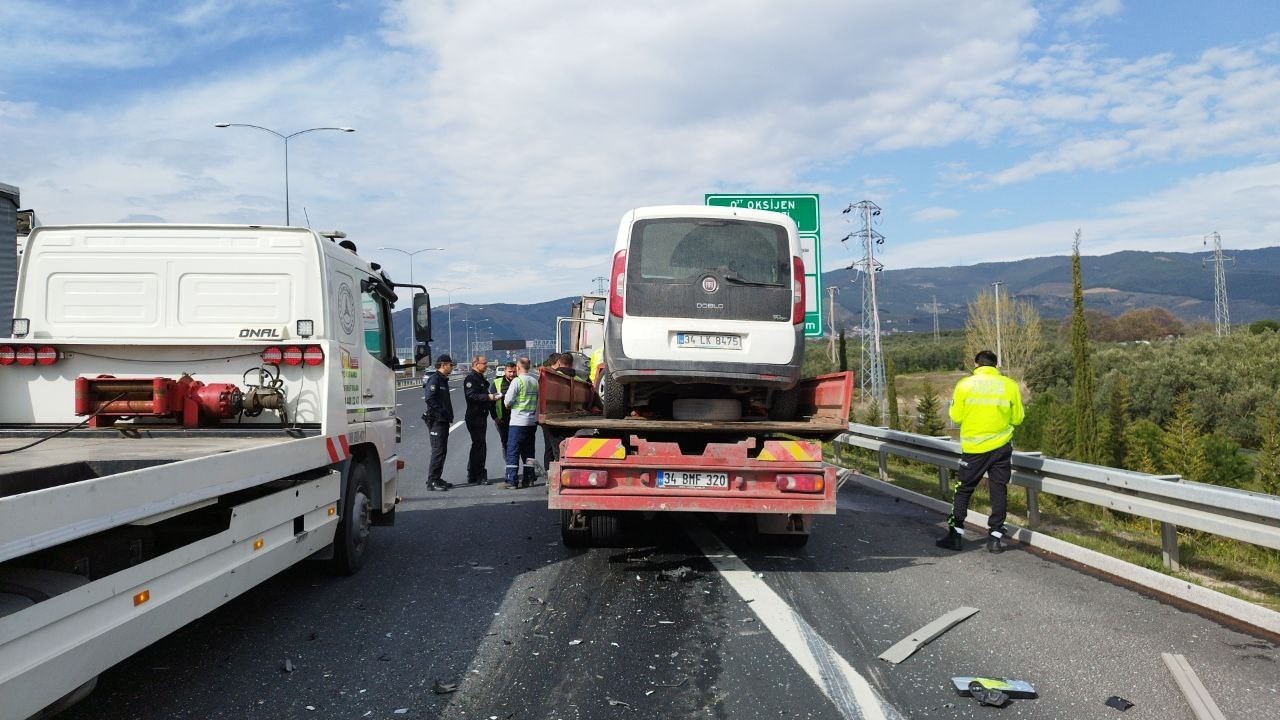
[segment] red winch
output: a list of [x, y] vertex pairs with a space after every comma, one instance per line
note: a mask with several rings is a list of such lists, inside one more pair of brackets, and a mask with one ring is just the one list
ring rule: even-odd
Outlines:
[[95, 377], [77, 377], [75, 384], [75, 412], [77, 416], [93, 415], [89, 423], [90, 427], [100, 427], [124, 416], [167, 418], [191, 428], [237, 416], [244, 408], [244, 392], [234, 384], [224, 383], [205, 384], [185, 374], [176, 380], [162, 377], [144, 378], [119, 378], [107, 375]]

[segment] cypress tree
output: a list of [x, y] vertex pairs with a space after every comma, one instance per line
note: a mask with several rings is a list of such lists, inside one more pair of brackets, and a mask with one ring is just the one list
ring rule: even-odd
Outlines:
[[1165, 431], [1162, 453], [1164, 464], [1168, 472], [1179, 474], [1185, 479], [1201, 482], [1209, 482], [1210, 467], [1206, 455], [1201, 430], [1195, 416], [1195, 409], [1187, 395], [1181, 395], [1175, 403], [1175, 413]]
[[847, 353], [846, 338], [844, 329], [842, 328], [839, 333], [838, 359], [839, 363], [839, 369], [842, 373], [848, 370], [848, 358]]
[[1117, 375], [1108, 392], [1106, 421], [1108, 433], [1101, 435], [1100, 444], [1103, 453], [1102, 460], [1110, 467], [1123, 468], [1126, 455], [1125, 430], [1129, 423], [1128, 409], [1130, 402], [1128, 379], [1123, 375]]
[[1071, 341], [1074, 370], [1073, 399], [1074, 438], [1072, 453], [1077, 461], [1093, 463], [1098, 461], [1097, 434], [1097, 417], [1093, 394], [1093, 379], [1090, 358], [1090, 350], [1085, 319], [1080, 253], [1081, 230], [1077, 230], [1074, 237], [1072, 257], [1073, 306], [1071, 328]]
[[923, 435], [938, 436], [942, 434], [944, 426], [940, 416], [940, 401], [936, 390], [930, 381], [926, 379], [921, 388], [921, 394], [917, 401], [916, 408], [916, 432]]
[[1049, 404], [1041, 442], [1041, 451], [1052, 457], [1064, 458], [1070, 455], [1070, 443], [1071, 427], [1065, 415], [1064, 408], [1055, 401]]
[[885, 355], [885, 365], [887, 380], [887, 388], [886, 388], [890, 430], [901, 430], [901, 424], [896, 385], [896, 377], [892, 360], [889, 356]]
[[1280, 495], [1280, 403], [1274, 400], [1263, 405], [1257, 417], [1258, 432], [1261, 440], [1255, 468], [1257, 476], [1262, 492], [1274, 495]]

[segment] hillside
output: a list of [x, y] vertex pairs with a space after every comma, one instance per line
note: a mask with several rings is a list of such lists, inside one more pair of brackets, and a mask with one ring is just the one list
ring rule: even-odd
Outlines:
[[[1045, 318], [1064, 318], [1071, 310], [1071, 275], [1069, 255], [1015, 261], [939, 268], [888, 270], [879, 275], [877, 286], [883, 330], [931, 332], [933, 319], [928, 307], [935, 294], [940, 308], [939, 323], [944, 330], [963, 327], [969, 301], [995, 281], [1003, 281], [1006, 295], [1031, 302]], [[1126, 251], [1103, 256], [1081, 257], [1087, 307], [1113, 316], [1134, 308], [1159, 306], [1167, 309], [1186, 322], [1213, 322], [1213, 272], [1202, 263], [1208, 252], [1187, 253]], [[454, 355], [464, 355], [466, 319], [489, 319], [479, 324], [485, 337], [552, 339], [557, 316], [568, 315], [572, 296], [529, 305], [501, 304], [455, 304], [452, 309]], [[1223, 251], [1237, 260], [1235, 266], [1228, 266], [1227, 283], [1231, 320], [1238, 324], [1265, 318], [1280, 318], [1280, 246], [1260, 249]], [[837, 296], [837, 326], [851, 328], [861, 324], [861, 285], [854, 272], [846, 269], [824, 273], [825, 286], [842, 288]], [[433, 312], [436, 353], [448, 346], [448, 308], [440, 307]], [[396, 312], [397, 337], [408, 338], [408, 312]]]

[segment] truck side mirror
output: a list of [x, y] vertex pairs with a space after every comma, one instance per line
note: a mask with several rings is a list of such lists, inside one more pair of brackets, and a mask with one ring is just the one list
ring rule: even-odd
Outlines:
[[607, 307], [605, 299], [597, 299], [592, 303], [591, 310], [591, 314], [594, 316], [603, 318], [605, 316]]
[[414, 294], [413, 301], [413, 319], [416, 339], [421, 343], [428, 343], [433, 340], [431, 329], [431, 308], [429, 294], [424, 292]]

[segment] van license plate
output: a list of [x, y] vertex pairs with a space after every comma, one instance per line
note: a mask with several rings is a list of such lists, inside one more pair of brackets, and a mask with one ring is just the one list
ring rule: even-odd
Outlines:
[[742, 350], [742, 337], [738, 335], [710, 334], [697, 333], [676, 333], [676, 344], [680, 347]]
[[657, 486], [673, 488], [728, 488], [728, 473], [678, 471], [657, 471]]

